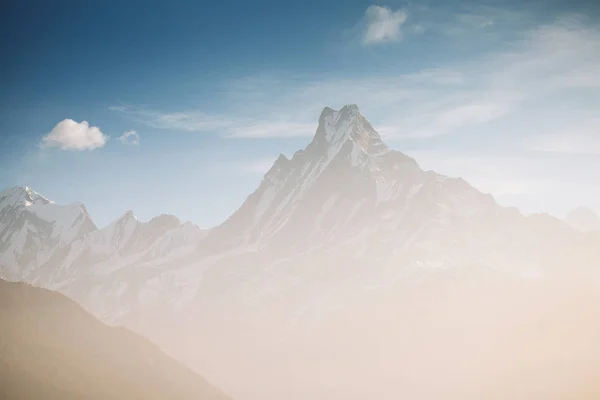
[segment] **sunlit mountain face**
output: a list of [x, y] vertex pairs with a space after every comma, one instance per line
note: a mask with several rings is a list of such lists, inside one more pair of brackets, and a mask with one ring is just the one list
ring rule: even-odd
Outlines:
[[420, 168], [418, 161], [389, 147], [355, 104], [336, 110], [323, 108], [312, 142], [289, 157], [279, 156], [258, 187], [226, 221], [208, 231], [165, 214], [143, 223], [130, 212], [103, 228], [97, 228], [83, 205], [59, 206], [28, 188], [16, 187], [0, 192], [0, 273], [4, 279], [25, 281], [64, 293], [109, 324], [125, 326], [140, 333], [238, 399], [507, 399], [592, 399], [600, 396], [598, 381], [600, 323], [596, 319], [599, 301], [600, 234], [577, 229], [547, 214], [524, 216], [518, 209], [503, 207], [461, 178], [452, 178]]

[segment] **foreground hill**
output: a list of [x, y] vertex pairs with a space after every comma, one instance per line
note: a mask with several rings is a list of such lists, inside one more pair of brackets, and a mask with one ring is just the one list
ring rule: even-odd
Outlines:
[[204, 380], [160, 351], [158, 347], [142, 337], [126, 329], [108, 327], [87, 313], [78, 305], [60, 294], [21, 283], [11, 283], [0, 279], [0, 398], [7, 399], [187, 399], [224, 400], [228, 398]]

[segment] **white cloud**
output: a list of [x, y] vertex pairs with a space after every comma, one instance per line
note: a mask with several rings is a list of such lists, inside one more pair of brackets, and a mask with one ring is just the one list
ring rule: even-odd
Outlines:
[[236, 124], [236, 126], [227, 130], [228, 134], [225, 136], [233, 138], [262, 138], [285, 137], [309, 137], [314, 135], [316, 128], [316, 123], [304, 123], [285, 121], [259, 121], [255, 122], [249, 121], [245, 124], [243, 121]]
[[138, 133], [134, 130], [130, 130], [132, 131], [125, 131], [123, 135], [119, 137], [119, 141], [123, 144], [128, 145], [139, 145], [140, 141], [140, 137]]
[[79, 123], [71, 119], [65, 119], [57, 124], [50, 133], [43, 137], [41, 144], [42, 147], [58, 147], [64, 150], [76, 150], [80, 151], [87, 150], [91, 150], [103, 147], [110, 137], [103, 134], [98, 127], [89, 126], [87, 120]]
[[363, 43], [367, 45], [388, 41], [395, 41], [401, 39], [401, 27], [406, 21], [408, 16], [406, 11], [402, 10], [393, 11], [389, 8], [373, 5], [368, 7], [365, 13], [365, 29], [363, 37]]

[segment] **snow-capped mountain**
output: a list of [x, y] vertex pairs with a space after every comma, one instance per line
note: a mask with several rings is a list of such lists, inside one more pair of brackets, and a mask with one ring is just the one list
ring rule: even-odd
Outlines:
[[489, 194], [482, 193], [460, 178], [450, 178], [431, 171], [423, 171], [414, 159], [385, 145], [379, 135], [355, 105], [348, 105], [337, 111], [327, 108], [323, 109], [315, 136], [306, 148], [295, 153], [290, 160], [282, 154], [265, 176], [260, 186], [228, 220], [211, 231], [206, 240], [201, 243], [200, 254], [207, 256], [240, 249], [262, 254], [261, 260], [294, 257], [319, 250], [345, 249], [335, 255], [361, 263], [374, 257], [381, 262], [396, 262], [398, 257], [436, 265], [475, 263], [492, 264], [500, 268], [510, 264], [521, 270], [521, 263], [527, 264], [527, 273], [555, 260], [547, 252], [531, 251], [540, 248], [549, 235], [565, 235], [564, 248], [572, 249], [574, 239], [560, 221], [544, 214], [526, 218], [516, 209], [500, 207]]
[[[340, 244], [357, 237], [383, 231], [396, 234], [400, 228], [406, 233], [407, 225], [425, 222], [422, 213], [438, 213], [437, 221], [432, 218], [427, 222], [440, 223], [445, 214], [467, 219], [472, 215], [492, 209], [496, 206], [491, 196], [480, 193], [461, 179], [453, 179], [421, 170], [416, 161], [400, 152], [389, 149], [355, 105], [349, 105], [337, 111], [325, 107], [320, 117], [318, 129], [311, 143], [303, 150], [296, 152], [290, 160], [281, 155], [266, 175], [260, 186], [231, 218], [213, 231], [204, 245], [208, 251], [217, 252], [229, 247], [252, 246], [261, 250], [283, 252], [301, 252], [315, 246], [327, 244]], [[412, 239], [397, 237], [398, 242]]]
[[15, 187], [0, 193], [0, 263], [2, 276], [8, 279], [31, 282], [51, 288], [60, 287], [79, 276], [107, 273], [131, 264], [140, 265], [159, 263], [168, 257], [178, 257], [194, 252], [206, 231], [191, 223], [181, 223], [175, 216], [161, 215], [147, 222], [140, 222], [130, 210], [105, 228], [99, 229], [95, 226], [83, 205], [78, 204], [66, 206], [58, 205], [27, 187]]
[[59, 248], [96, 229], [84, 206], [79, 204], [64, 206], [56, 204], [27, 187], [16, 187], [0, 192], [0, 276], [10, 279], [23, 279], [38, 267], [48, 261]]

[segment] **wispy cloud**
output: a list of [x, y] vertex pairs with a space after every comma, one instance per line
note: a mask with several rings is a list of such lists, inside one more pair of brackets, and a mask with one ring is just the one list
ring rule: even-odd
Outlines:
[[316, 127], [316, 123], [303, 123], [288, 121], [258, 121], [245, 123], [241, 120], [236, 127], [233, 127], [227, 130], [227, 137], [234, 138], [259, 138], [282, 137], [301, 137], [314, 135]]
[[196, 110], [175, 112], [162, 112], [146, 108], [147, 107], [129, 105], [109, 106], [110, 110], [120, 113], [134, 120], [155, 128], [196, 132], [215, 132], [231, 125], [233, 122], [225, 117], [205, 113]]
[[278, 156], [268, 156], [254, 159], [250, 159], [237, 161], [216, 161], [210, 163], [210, 170], [219, 174], [232, 175], [256, 175], [260, 176], [265, 174], [272, 167]]
[[132, 131], [127, 131], [123, 133], [123, 135], [119, 137], [119, 141], [123, 144], [128, 145], [139, 145], [140, 143], [140, 137], [138, 133], [134, 130], [130, 130]]
[[490, 15], [480, 14], [472, 12], [473, 13], [469, 13], [459, 14], [457, 17], [458, 22], [463, 25], [480, 28], [485, 28], [494, 25], [494, 18]]
[[[283, 73], [244, 77], [227, 83], [219, 92], [230, 108], [219, 114], [193, 110], [178, 112], [162, 112], [134, 106], [119, 106], [112, 109], [132, 119], [136, 119], [156, 128], [184, 131], [211, 132], [230, 138], [257, 138], [311, 136], [316, 128], [316, 120], [323, 106], [338, 108], [348, 103], [356, 103], [381, 133], [389, 138], [428, 138], [460, 132], [477, 127], [484, 135], [491, 123], [504, 118], [513, 118], [512, 131], [530, 132], [534, 121], [527, 111], [542, 103], [547, 107], [555, 107], [565, 119], [576, 119], [567, 106], [562, 103], [578, 89], [593, 90], [600, 88], [600, 31], [597, 25], [590, 24], [585, 17], [570, 15], [558, 19], [552, 23], [530, 27], [513, 35], [513, 39], [492, 52], [420, 71], [375, 77], [327, 77], [295, 75]], [[479, 12], [486, 17], [463, 17], [463, 24], [481, 22], [490, 17], [505, 23], [507, 16], [490, 8]]]
[[584, 121], [548, 134], [534, 136], [525, 140], [525, 145], [532, 150], [540, 152], [556, 154], [587, 155], [600, 155], [600, 118], [595, 117]]
[[79, 151], [88, 150], [92, 150], [103, 147], [110, 137], [103, 134], [98, 127], [90, 126], [86, 120], [79, 123], [71, 119], [65, 119], [57, 124], [47, 135], [43, 137], [40, 145], [43, 147], [57, 147], [63, 150], [75, 150]]
[[426, 31], [440, 33], [447, 37], [452, 35], [452, 40], [456, 40], [466, 36], [476, 37], [487, 36], [497, 34], [506, 36], [506, 29], [519, 30], [531, 23], [533, 12], [525, 7], [518, 10], [508, 7], [500, 7], [482, 4], [482, 2], [467, 2], [462, 2], [462, 7], [455, 7], [449, 3], [444, 6], [430, 7], [419, 4], [414, 4], [408, 8], [413, 24]]
[[390, 8], [373, 5], [366, 9], [364, 18], [365, 22], [365, 29], [363, 37], [363, 43], [369, 45], [389, 41], [396, 41], [401, 39], [401, 27], [406, 21], [408, 16], [406, 10], [398, 10], [394, 11]]
[[214, 133], [226, 138], [259, 138], [312, 136], [316, 127], [314, 123], [304, 123], [278, 118], [267, 120], [262, 120], [250, 117], [240, 116], [233, 116], [229, 117], [213, 115], [198, 111], [190, 111], [167, 113], [131, 105], [126, 106], [113, 106], [109, 107], [112, 111], [116, 111], [127, 117], [155, 128], [177, 131], [198, 132]]

